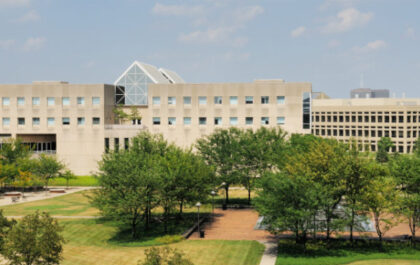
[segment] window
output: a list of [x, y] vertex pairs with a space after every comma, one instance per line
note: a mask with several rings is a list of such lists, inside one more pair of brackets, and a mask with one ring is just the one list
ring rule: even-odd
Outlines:
[[253, 96], [246, 96], [245, 99], [245, 104], [253, 104], [254, 103], [253, 100]]
[[222, 118], [220, 117], [215, 117], [214, 120], [214, 124], [217, 125], [221, 125], [222, 123]]
[[153, 97], [152, 100], [152, 104], [155, 105], [160, 105], [160, 97]]
[[168, 105], [176, 105], [176, 97], [168, 97]]
[[62, 105], [65, 106], [69, 106], [70, 104], [70, 98], [68, 97], [63, 97], [62, 100]]
[[47, 125], [50, 126], [54, 126], [55, 122], [55, 118], [51, 117], [48, 117], [47, 120]]
[[283, 96], [277, 96], [277, 104], [284, 104], [285, 102], [285, 97]]
[[105, 147], [105, 153], [108, 153], [109, 151], [109, 145], [110, 147], [109, 142], [109, 138], [105, 138], [104, 141], [105, 139], [104, 143]]
[[63, 117], [62, 120], [62, 124], [65, 125], [70, 125], [70, 118], [68, 117]]
[[36, 125], [34, 126], [40, 125], [40, 118], [38, 117], [33, 117], [32, 120], [32, 125]]
[[141, 125], [141, 119], [132, 119], [132, 125]]
[[37, 106], [41, 105], [40, 104], [40, 98], [38, 97], [33, 97], [32, 100], [32, 105]]
[[153, 125], [160, 125], [160, 117], [153, 117]]
[[264, 125], [268, 125], [269, 123], [269, 117], [261, 117], [261, 124]]
[[77, 124], [80, 125], [85, 125], [85, 118], [83, 117], [78, 117], [77, 120]]
[[97, 125], [100, 124], [100, 118], [98, 117], [93, 117], [92, 119], [92, 123], [93, 125]]
[[184, 106], [185, 105], [191, 105], [191, 97], [189, 96], [185, 96], [183, 99]]
[[84, 105], [85, 103], [85, 98], [83, 97], [77, 97], [77, 104], [80, 105]]
[[9, 126], [10, 124], [10, 118], [6, 117], [4, 117], [3, 116], [2, 121], [3, 126]]
[[203, 96], [201, 96], [197, 99], [199, 99], [199, 105], [206, 105], [207, 101], [207, 97]]
[[119, 151], [119, 138], [114, 138], [114, 151], [117, 152]]
[[277, 117], [277, 125], [284, 125], [285, 123], [285, 117]]
[[230, 96], [230, 104], [233, 105], [237, 105], [238, 103], [238, 97], [236, 96]]
[[9, 106], [10, 104], [10, 98], [8, 97], [3, 97], [2, 100], [2, 105], [5, 106]]
[[184, 125], [191, 125], [191, 117], [184, 117], [183, 122], [184, 120]]
[[261, 99], [261, 104], [269, 104], [269, 97], [267, 96], [262, 96]]
[[206, 125], [207, 121], [207, 118], [205, 117], [199, 117], [199, 125]]
[[18, 125], [25, 125], [25, 118], [21, 117], [19, 117], [18, 120]]
[[[302, 105], [303, 115], [302, 119], [303, 125], [303, 129], [310, 129], [311, 125], [310, 123], [311, 117], [310, 118], [311, 112], [310, 114], [311, 108], [311, 96], [310, 92], [304, 92], [303, 95]], [[342, 116], [340, 116], [340, 122], [342, 122]]]
[[168, 120], [168, 125], [176, 125], [176, 118], [174, 117], [169, 117]]
[[19, 97], [18, 96], [17, 101], [18, 106], [22, 106], [25, 105], [25, 98], [23, 97]]
[[238, 118], [236, 117], [230, 117], [230, 125], [237, 125], [238, 123]]
[[245, 120], [246, 125], [252, 125], [253, 123], [253, 117], [246, 117]]
[[129, 149], [129, 138], [124, 138], [124, 148], [125, 150]]
[[215, 96], [214, 99], [214, 104], [222, 104], [222, 97], [220, 96]]
[[100, 105], [100, 97], [92, 97], [92, 105]]
[[48, 97], [47, 100], [47, 105], [50, 106], [54, 106], [55, 104], [55, 98], [53, 97]]

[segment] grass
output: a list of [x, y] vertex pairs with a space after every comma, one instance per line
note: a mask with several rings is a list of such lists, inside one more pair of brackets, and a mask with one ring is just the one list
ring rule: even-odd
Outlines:
[[[69, 186], [99, 186], [98, 179], [93, 176], [78, 176], [74, 179], [69, 180]], [[55, 178], [57, 179], [52, 179], [49, 184], [49, 186], [67, 186], [67, 184], [66, 179], [62, 178]]]
[[305, 264], [318, 265], [326, 265], [347, 264], [358, 261], [362, 261], [364, 262], [355, 264], [379, 264], [376, 260], [386, 260], [390, 262], [397, 260], [420, 260], [420, 248], [415, 249], [410, 247], [407, 243], [393, 242], [395, 243], [384, 242], [382, 246], [377, 242], [359, 242], [353, 247], [347, 242], [335, 241], [328, 245], [324, 242], [308, 243], [306, 250], [301, 246], [294, 244], [294, 242], [290, 240], [281, 240], [279, 243], [279, 251], [276, 264], [279, 265], [301, 265]]
[[390, 265], [420, 265], [420, 261], [412, 260], [370, 260], [368, 261], [362, 261], [351, 263], [349, 264], [354, 265], [381, 265], [385, 264]]

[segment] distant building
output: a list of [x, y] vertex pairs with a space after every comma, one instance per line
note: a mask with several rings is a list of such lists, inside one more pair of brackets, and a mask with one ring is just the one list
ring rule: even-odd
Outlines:
[[388, 98], [390, 97], [390, 93], [389, 90], [385, 89], [375, 89], [363, 88], [359, 88], [357, 89], [352, 89], [350, 93], [351, 98]]

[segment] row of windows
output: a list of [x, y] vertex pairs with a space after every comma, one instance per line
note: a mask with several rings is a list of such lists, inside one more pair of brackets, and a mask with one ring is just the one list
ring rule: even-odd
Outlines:
[[[377, 149], [377, 146], [376, 141], [370, 141], [370, 143], [367, 141], [366, 140], [363, 144], [361, 141], [358, 141], [358, 146], [360, 150], [369, 151], [373, 151], [374, 153]], [[398, 151], [400, 153], [404, 153], [404, 148], [405, 146], [403, 142], [397, 142], [393, 141], [394, 146], [392, 147], [390, 151], [394, 153]], [[413, 149], [411, 145], [407, 143], [406, 148], [406, 153], [410, 153]], [[339, 141], [341, 142], [348, 143], [351, 141], [349, 140], [344, 140], [340, 139]]]
[[[105, 138], [104, 141], [105, 152], [108, 153], [110, 150], [110, 138]], [[118, 152], [120, 148], [120, 139], [118, 138], [114, 138], [114, 151]], [[129, 147], [130, 143], [130, 139], [129, 138], [125, 138], [123, 139], [124, 143], [124, 148], [126, 151]]]
[[[21, 126], [25, 125], [27, 120], [23, 117], [18, 117], [17, 120], [17, 124]], [[9, 117], [3, 117], [2, 120], [2, 125], [5, 126], [9, 126], [11, 121]], [[33, 117], [32, 120], [32, 125], [36, 126], [40, 125], [41, 121], [39, 117]], [[50, 126], [54, 126], [55, 124], [55, 118], [53, 117], [48, 117], [47, 120], [47, 125]], [[70, 125], [70, 118], [68, 117], [63, 117], [62, 120], [62, 125]], [[83, 117], [78, 117], [77, 120], [77, 125], [85, 125], [85, 118]], [[98, 117], [93, 117], [92, 120], [92, 125], [96, 125], [100, 124], [100, 118]]]
[[[201, 105], [206, 105], [207, 103], [207, 97], [205, 96], [199, 96], [198, 99], [198, 104]], [[244, 99], [244, 103], [247, 104], [254, 104], [254, 97], [252, 96], [246, 96]], [[192, 103], [192, 99], [190, 96], [187, 96], [183, 97], [183, 104], [186, 105], [191, 105]], [[229, 101], [231, 105], [237, 105], [238, 103], [238, 96], [230, 96]], [[176, 97], [174, 96], [170, 96], [167, 101], [168, 105], [176, 105]], [[223, 97], [221, 96], [215, 96], [214, 99], [214, 104], [222, 104], [223, 102]], [[152, 104], [155, 105], [160, 105], [161, 103], [161, 98], [159, 97], [152, 97]], [[261, 96], [261, 104], [269, 104], [270, 101], [269, 96]], [[283, 96], [277, 96], [277, 104], [285, 104], [285, 97]]]
[[[229, 124], [234, 126], [239, 124], [238, 123], [238, 117], [230, 117], [229, 120]], [[207, 123], [207, 117], [199, 117], [198, 120], [198, 124], [201, 125], [206, 125]], [[269, 125], [270, 121], [269, 117], [261, 117], [261, 125]], [[252, 117], [245, 117], [245, 124], [248, 125], [252, 125], [254, 122], [254, 118]], [[186, 125], [191, 125], [192, 121], [191, 117], [184, 117], [183, 120], [183, 124]], [[284, 125], [285, 123], [285, 117], [277, 117], [277, 125]], [[176, 117], [169, 117], [168, 120], [168, 125], [176, 125]], [[214, 120], [214, 125], [222, 125], [222, 117], [215, 117]], [[153, 117], [153, 124], [156, 125], [160, 125], [161, 123], [161, 118], [159, 117]]]
[[382, 116], [371, 115], [359, 116], [354, 115], [350, 116], [337, 115], [331, 116], [321, 116], [316, 115], [312, 116], [312, 121], [321, 122], [360, 122], [358, 123], [365, 122], [369, 122], [373, 123], [377, 122], [379, 123], [383, 122], [388, 123], [392, 122], [393, 123], [402, 123], [406, 122], [408, 123], [420, 121], [420, 116], [406, 116], [402, 115]]
[[[56, 102], [56, 98], [54, 97], [48, 97], [47, 96], [46, 101], [47, 106], [55, 106]], [[70, 106], [71, 102], [71, 98], [69, 97], [62, 97], [61, 100], [63, 106]], [[35, 106], [40, 106], [41, 104], [41, 98], [39, 97], [32, 97], [32, 105]], [[17, 105], [20, 106], [24, 106], [26, 102], [25, 97], [17, 97]], [[11, 102], [9, 97], [2, 97], [2, 105], [5, 106], [10, 106], [10, 102]], [[76, 99], [77, 105], [85, 105], [85, 97], [77, 97]], [[100, 103], [100, 97], [92, 97], [91, 101], [92, 105], [99, 105]]]
[[335, 129], [314, 129], [313, 132], [315, 135], [324, 136], [346, 136], [350, 137], [350, 136], [354, 137], [358, 136], [359, 137], [375, 137], [382, 138], [380, 137], [403, 138], [417, 138], [417, 135], [420, 135], [420, 130], [418, 134], [417, 131], [407, 131], [404, 136], [404, 131], [388, 130], [383, 131], [381, 130], [375, 131], [377, 130], [363, 130]]

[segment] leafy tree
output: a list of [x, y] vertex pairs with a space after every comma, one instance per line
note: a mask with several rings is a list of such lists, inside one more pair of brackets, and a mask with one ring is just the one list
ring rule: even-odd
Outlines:
[[19, 159], [24, 159], [29, 157], [30, 155], [30, 150], [28, 146], [25, 146], [19, 138], [15, 138], [17, 139], [10, 139], [2, 144], [2, 148], [0, 148], [0, 160], [3, 165], [11, 164], [15, 164], [17, 163]]
[[235, 127], [231, 127], [228, 129], [216, 129], [213, 133], [198, 140], [196, 147], [200, 155], [201, 155], [208, 165], [212, 166], [215, 170], [215, 181], [214, 185], [217, 186], [224, 182], [225, 196], [225, 203], [229, 204], [229, 187], [233, 184], [240, 182], [240, 175], [237, 167], [240, 151], [240, 137], [243, 131]]
[[129, 114], [127, 114], [124, 110], [124, 109], [123, 105], [117, 105], [113, 110], [114, 117], [117, 119], [120, 124], [129, 118]]
[[129, 118], [132, 120], [141, 120], [142, 118], [141, 114], [139, 112], [137, 107], [136, 106], [132, 106], [130, 111]]
[[19, 170], [19, 174], [18, 176], [13, 183], [15, 186], [22, 187], [22, 191], [23, 195], [24, 193], [25, 188], [31, 185], [33, 180], [33, 176], [31, 172], [27, 171], [23, 171]]
[[65, 179], [66, 181], [66, 189], [70, 188], [69, 187], [69, 181], [73, 179], [74, 179], [78, 178], [69, 170], [66, 170], [62, 173], [60, 173], [59, 177]]
[[0, 252], [4, 250], [4, 241], [6, 236], [9, 231], [16, 223], [16, 222], [14, 219], [10, 220], [6, 217], [4, 216], [3, 211], [4, 210], [0, 209]]
[[418, 155], [416, 156], [420, 157], [420, 135], [415, 142], [413, 150], [415, 155]]
[[139, 261], [137, 265], [194, 265], [188, 258], [186, 258], [184, 253], [176, 249], [172, 249], [168, 247], [159, 248], [153, 247], [145, 250], [146, 259], [143, 261]]
[[64, 239], [60, 234], [63, 229], [56, 220], [50, 217], [48, 213], [41, 213], [37, 212], [33, 214], [25, 216], [22, 220], [12, 227], [5, 238], [3, 255], [14, 265], [48, 265], [59, 264], [60, 260], [62, 260], [62, 255]]
[[394, 145], [392, 141], [389, 137], [382, 137], [378, 142], [378, 150], [376, 154], [376, 161], [381, 162], [379, 163], [384, 163], [389, 161], [389, 155], [388, 155], [390, 148], [392, 148]]
[[47, 155], [43, 154], [41, 154], [38, 159], [36, 159], [32, 169], [33, 174], [39, 176], [44, 183], [44, 184], [47, 190], [48, 188], [49, 180], [59, 177], [63, 172], [62, 172], [65, 168], [65, 166], [62, 162], [58, 161], [56, 157], [54, 156]]

